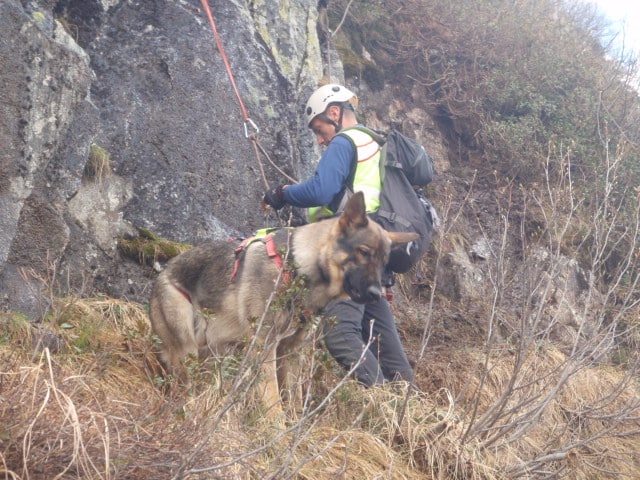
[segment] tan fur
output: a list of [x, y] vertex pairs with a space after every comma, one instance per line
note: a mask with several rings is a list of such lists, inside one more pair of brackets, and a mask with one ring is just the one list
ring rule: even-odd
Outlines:
[[[162, 342], [160, 356], [169, 373], [179, 378], [182, 383], [189, 384], [189, 378], [183, 362], [188, 355], [203, 357], [212, 354], [223, 355], [231, 348], [256, 336], [265, 357], [262, 362], [261, 395], [265, 406], [270, 414], [282, 412], [281, 391], [294, 383], [286, 362], [287, 352], [294, 351], [305, 335], [295, 312], [266, 309], [267, 303], [274, 290], [279, 271], [274, 261], [267, 256], [265, 245], [261, 242], [254, 242], [247, 248], [236, 277], [231, 280], [235, 257], [231, 242], [218, 242], [199, 246], [174, 258], [156, 280], [150, 300], [150, 317], [153, 330]], [[415, 234], [389, 234], [374, 222], [366, 218], [362, 193], [358, 193], [351, 198], [340, 217], [296, 228], [291, 235], [289, 245], [296, 269], [296, 275], [305, 277], [308, 294], [298, 310], [314, 311], [325, 306], [333, 299], [350, 296], [356, 301], [365, 302], [380, 289], [380, 273], [386, 262], [392, 242], [402, 243], [416, 239]], [[202, 307], [214, 312], [207, 319], [199, 312]], [[256, 331], [255, 323], [264, 316], [264, 323], [261, 331]]]

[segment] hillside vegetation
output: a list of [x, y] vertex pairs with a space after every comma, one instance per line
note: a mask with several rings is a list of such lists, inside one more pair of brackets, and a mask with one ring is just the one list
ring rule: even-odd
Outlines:
[[[242, 355], [192, 364], [195, 390], [187, 395], [162, 377], [153, 351], [158, 340], [150, 333], [145, 306], [107, 298], [61, 298], [51, 291], [53, 309], [44, 323], [34, 326], [15, 312], [2, 312], [0, 337], [0, 473], [11, 479], [50, 479], [226, 478], [373, 479], [635, 478], [640, 476], [639, 307], [638, 237], [640, 233], [639, 104], [635, 56], [608, 50], [599, 40], [607, 25], [591, 7], [559, 1], [336, 0], [328, 3], [329, 27], [349, 81], [361, 77], [374, 91], [388, 85], [430, 112], [446, 140], [451, 167], [427, 188], [443, 219], [439, 235], [419, 271], [400, 277], [394, 307], [403, 339], [416, 370], [417, 384], [413, 389], [402, 383], [366, 390], [346, 378], [313, 335], [305, 345], [304, 406], [274, 423], [263, 416], [255, 390], [255, 370]], [[478, 289], [473, 297], [454, 291], [446, 281], [460, 258], [468, 259], [468, 269], [457, 274]]]

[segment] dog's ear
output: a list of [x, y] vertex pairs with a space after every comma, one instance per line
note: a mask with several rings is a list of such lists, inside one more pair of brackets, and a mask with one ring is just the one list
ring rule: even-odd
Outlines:
[[414, 232], [387, 232], [387, 234], [391, 240], [393, 246], [400, 244], [408, 243], [419, 238], [418, 234]]
[[364, 197], [363, 192], [356, 192], [347, 202], [339, 221], [339, 225], [343, 231], [349, 228], [361, 228], [366, 227], [369, 221], [366, 212]]

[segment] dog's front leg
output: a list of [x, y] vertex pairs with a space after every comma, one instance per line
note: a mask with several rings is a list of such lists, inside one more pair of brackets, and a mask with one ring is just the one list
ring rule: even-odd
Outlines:
[[302, 404], [303, 394], [301, 381], [302, 377], [302, 367], [301, 360], [298, 349], [306, 333], [306, 328], [300, 327], [292, 334], [282, 339], [279, 343], [277, 349], [277, 375], [279, 388], [281, 396], [287, 405], [287, 409], [293, 416], [302, 408]]
[[271, 418], [281, 417], [283, 413], [282, 404], [278, 385], [277, 370], [277, 345], [266, 345], [267, 350], [266, 355], [261, 368], [261, 384], [259, 386], [263, 404], [266, 409], [266, 415]]

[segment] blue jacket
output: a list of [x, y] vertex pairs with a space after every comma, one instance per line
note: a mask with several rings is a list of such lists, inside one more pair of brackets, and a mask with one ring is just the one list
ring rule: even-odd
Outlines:
[[291, 205], [304, 208], [329, 205], [337, 194], [341, 191], [349, 176], [355, 152], [354, 146], [348, 139], [340, 135], [336, 135], [329, 144], [319, 161], [314, 176], [305, 182], [288, 186], [284, 192], [285, 201]]

